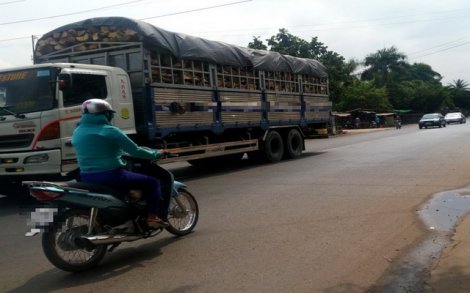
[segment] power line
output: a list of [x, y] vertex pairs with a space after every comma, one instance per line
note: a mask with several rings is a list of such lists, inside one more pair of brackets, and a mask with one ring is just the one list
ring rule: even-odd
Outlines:
[[[469, 17], [470, 15], [457, 16], [453, 16], [441, 18], [428, 19], [422, 20], [413, 20], [399, 21], [384, 23], [379, 23], [359, 24], [365, 21], [356, 21], [359, 25], [349, 26], [346, 25], [334, 27], [326, 27], [324, 26], [333, 25], [337, 23], [322, 24], [302, 25], [293, 25], [285, 28], [289, 30], [300, 27], [315, 27], [310, 29], [306, 29], [294, 30], [297, 32], [315, 32], [337, 30], [343, 30], [358, 29], [379, 26], [389, 26], [407, 24], [413, 23], [430, 22], [444, 21], [449, 20], [453, 20], [457, 18]], [[253, 28], [237, 30], [215, 31], [198, 32], [199, 34], [208, 35], [206, 36], [223, 34], [225, 36], [231, 36], [246, 35], [241, 33], [226, 33], [229, 32], [258, 31], [264, 30], [264, 31], [273, 29], [271, 27], [266, 27], [262, 28]], [[195, 34], [195, 32], [189, 32], [186, 34]], [[344, 24], [349, 23], [355, 23], [353, 22], [344, 22]]]
[[[387, 25], [406, 24], [411, 23], [426, 22], [441, 21], [449, 19], [455, 19], [457, 16], [451, 16], [449, 17], [445, 17], [429, 19], [421, 20], [412, 20], [395, 22], [383, 23], [359, 25], [346, 27], [336, 27], [310, 30], [295, 30], [298, 32], [304, 32], [321, 31], [332, 30], [349, 29], [362, 28], [379, 25]], [[450, 42], [448, 42], [429, 48], [411, 53], [411, 55], [416, 54], [427, 51], [447, 45], [454, 44], [458, 42], [463, 40], [467, 40], [468, 36], [466, 36]], [[419, 58], [445, 51], [468, 44], [470, 41], [449, 47], [433, 52], [415, 57], [412, 58]], [[331, 24], [313, 25], [305, 25], [291, 26], [290, 28], [300, 27], [317, 26], [324, 26], [337, 23], [329, 23]], [[398, 16], [383, 18], [376, 18], [373, 20], [378, 20], [398, 18], [405, 17], [405, 16]], [[360, 23], [364, 21], [360, 20], [359, 21], [341, 22], [338, 24], [353, 23]], [[227, 34], [225, 31], [224, 36], [235, 36], [240, 34]], [[259, 28], [255, 30], [265, 29], [267, 30], [272, 28]], [[467, 17], [470, 15], [463, 15], [459, 17]], [[224, 33], [220, 31], [214, 33]], [[247, 31], [245, 30], [237, 30], [240, 31]], [[450, 11], [456, 11], [455, 9]], [[436, 12], [430, 14], [436, 14]], [[248, 29], [251, 31], [254, 29]], [[236, 29], [231, 31], [237, 31]]]
[[[424, 16], [447, 13], [451, 13], [457, 11], [463, 11], [467, 12], [470, 10], [465, 8], [458, 9], [448, 10], [443, 11], [426, 13], [414, 14], [407, 14], [384, 17], [369, 18], [363, 19], [359, 19], [348, 21], [340, 21], [327, 23], [317, 24], [308, 24], [296, 25], [290, 26], [290, 28], [307, 27], [322, 27], [329, 26], [340, 25], [339, 27], [321, 28], [312, 31], [332, 30], [367, 27], [379, 25], [386, 25], [403, 24], [413, 22], [427, 22], [437, 20], [448, 19], [452, 19], [456, 17], [466, 17], [470, 15], [456, 16], [452, 16], [441, 18], [428, 19], [414, 20], [407, 20], [398, 22], [380, 23], [375, 23], [373, 24], [367, 23], [373, 21], [383, 21], [396, 19], [413, 17], [420, 16]], [[255, 28], [233, 30], [213, 31], [200, 31], [196, 33], [205, 34], [212, 34], [223, 33], [224, 35], [228, 32], [237, 32], [259, 30], [269, 30], [273, 27], [261, 27]], [[347, 24], [360, 24], [357, 26], [350, 26]], [[368, 24], [359, 25], [364, 22]]]
[[[243, 1], [233, 2], [219, 5], [201, 8], [183, 11], [167, 14], [163, 15], [144, 18], [139, 19], [139, 20], [143, 20], [162, 17], [175, 15], [193, 12], [206, 10], [216, 8], [233, 5], [252, 1], [254, 0], [245, 0]], [[140, 2], [144, 0], [136, 0], [138, 1], [133, 1], [116, 5], [113, 5], [105, 7], [93, 9], [94, 10], [102, 9], [117, 6], [124, 5], [136, 2]], [[6, 39], [1, 39], [0, 42], [4, 42], [22, 39], [30, 38], [32, 36], [28, 36], [26, 37], [18, 37]], [[35, 19], [34, 20], [46, 19], [51, 18], [65, 16], [69, 14], [62, 14], [64, 15], [53, 16]], [[21, 20], [23, 21], [19, 21], [7, 23], [0, 23], [0, 25], [7, 24], [17, 23], [19, 22], [34, 21], [32, 20]], [[77, 12], [71, 14], [77, 14], [87, 12], [85, 11], [80, 11], [82, 12]]]
[[85, 10], [74, 12], [63, 14], [51, 16], [29, 19], [14, 21], [10, 22], [0, 23], [0, 27], [2, 25], [6, 25], [36, 21], [40, 20], [51, 19], [61, 17], [74, 15], [81, 14], [98, 10], [101, 10], [115, 7], [122, 6], [134, 3], [144, 1], [142, 0], [136, 0], [132, 1], [122, 3], [106, 6]]
[[246, 0], [242, 1], [234, 2], [218, 5], [201, 8], [189, 10], [184, 11], [180, 12], [166, 14], [155, 16], [138, 19], [140, 20], [144, 20], [156, 18], [171, 16], [181, 14], [192, 12], [201, 11], [216, 8], [222, 7], [239, 4], [241, 3], [250, 2], [254, 0]]
[[447, 51], [454, 48], [463, 46], [469, 44], [470, 44], [470, 41], [468, 41], [466, 42], [449, 47], [433, 52], [418, 56], [417, 56], [413, 58], [417, 58], [415, 59], [425, 57], [427, 56], [436, 54], [442, 52]]
[[26, 36], [22, 37], [18, 37], [6, 39], [1, 39], [0, 42], [5, 42], [17, 40], [29, 38], [31, 38], [31, 36]]
[[446, 45], [448, 45], [462, 41], [466, 40], [469, 36], [470, 37], [469, 35], [466, 36], [453, 41], [443, 43], [426, 49], [421, 50], [408, 53], [408, 55], [414, 55], [419, 54], [424, 52], [429, 51], [433, 49], [442, 47]]
[[16, 0], [14, 1], [4, 2], [0, 2], [0, 5], [4, 5], [11, 4], [19, 2], [24, 2], [27, 0]]
[[[98, 10], [108, 9], [110, 8], [122, 6], [135, 3], [145, 1], [143, 0], [137, 0], [106, 6], [90, 9], [74, 12], [44, 17], [29, 19], [15, 21], [0, 23], [0, 25], [7, 25], [21, 23], [36, 21], [40, 20], [51, 19], [61, 17], [74, 15], [86, 13]], [[164, 17], [193, 12], [200, 11], [233, 5], [252, 1], [254, 0], [245, 0], [241, 1], [229, 3], [213, 6], [184, 11], [173, 13], [162, 15], [149, 17], [140, 19], [141, 20]], [[16, 0], [18, 1], [7, 2], [4, 4], [10, 3], [24, 1], [26, 0]]]

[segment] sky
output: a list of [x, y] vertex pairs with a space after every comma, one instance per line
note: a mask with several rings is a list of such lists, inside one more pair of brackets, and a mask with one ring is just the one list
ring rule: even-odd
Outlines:
[[446, 85], [458, 79], [470, 82], [470, 2], [466, 0], [392, 0], [205, 0], [82, 0], [78, 1], [50, 0], [0, 0], [0, 69], [32, 64], [32, 36], [40, 36], [58, 27], [74, 22], [95, 17], [120, 16], [145, 21], [153, 25], [167, 30], [246, 47], [252, 41], [254, 36], [264, 40], [276, 34], [280, 28], [285, 28], [293, 35], [308, 41], [315, 37], [331, 50], [337, 52], [347, 60], [352, 59], [363, 61], [366, 56], [384, 48], [394, 46], [408, 57], [408, 63], [426, 63], [443, 76], [442, 84]]

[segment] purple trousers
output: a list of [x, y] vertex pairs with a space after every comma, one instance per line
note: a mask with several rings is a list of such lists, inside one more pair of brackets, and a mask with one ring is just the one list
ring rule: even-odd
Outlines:
[[161, 208], [163, 201], [161, 193], [160, 180], [150, 176], [132, 172], [122, 169], [114, 169], [114, 170], [92, 173], [80, 173], [81, 181], [106, 185], [121, 190], [132, 190], [130, 189], [142, 190], [147, 199], [147, 212], [161, 216], [160, 206]]

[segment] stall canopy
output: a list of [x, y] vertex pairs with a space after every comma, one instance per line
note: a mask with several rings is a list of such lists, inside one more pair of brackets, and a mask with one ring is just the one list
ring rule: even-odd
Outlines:
[[408, 109], [394, 109], [393, 112], [399, 114], [403, 114], [412, 112], [412, 110]]

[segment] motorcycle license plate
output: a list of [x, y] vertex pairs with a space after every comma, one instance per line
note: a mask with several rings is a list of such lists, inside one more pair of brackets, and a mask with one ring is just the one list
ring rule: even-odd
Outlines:
[[57, 208], [36, 208], [34, 212], [31, 212], [30, 220], [28, 222], [28, 226], [30, 226], [31, 230], [24, 235], [28, 237], [29, 237], [37, 235], [41, 230], [44, 227], [48, 226], [48, 224], [52, 223], [54, 219], [54, 216], [57, 214], [58, 210]]

